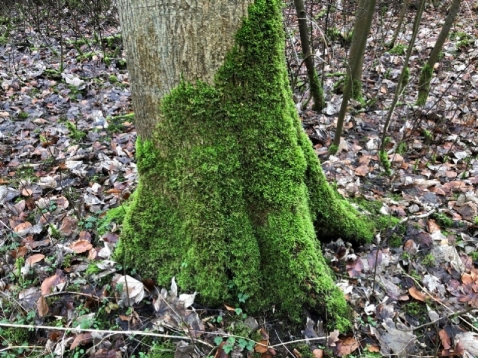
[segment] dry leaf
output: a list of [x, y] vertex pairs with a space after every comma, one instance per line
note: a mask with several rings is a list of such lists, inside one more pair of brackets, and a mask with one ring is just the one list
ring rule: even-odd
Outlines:
[[353, 352], [357, 349], [359, 348], [359, 344], [355, 338], [353, 337], [347, 337], [342, 340], [341, 340], [337, 343], [337, 347], [336, 352], [337, 350], [337, 355], [340, 357], [351, 354]]
[[312, 352], [314, 358], [323, 358], [324, 352], [322, 349], [314, 349]]
[[426, 297], [425, 293], [424, 293], [420, 291], [414, 286], [412, 286], [408, 291], [411, 296], [415, 299], [423, 302], [423, 300], [424, 302]]
[[439, 336], [444, 349], [448, 350], [451, 346], [451, 341], [450, 337], [447, 332], [443, 329], [442, 328], [439, 332]]
[[63, 236], [67, 237], [73, 234], [75, 229], [76, 229], [78, 222], [79, 221], [75, 218], [71, 218], [73, 217], [66, 216], [62, 221], [61, 226], [59, 230], [60, 232]]
[[429, 233], [432, 233], [440, 231], [440, 226], [436, 223], [434, 219], [429, 219], [427, 223], [427, 225]]
[[42, 295], [47, 295], [51, 293], [54, 287], [65, 282], [62, 271], [61, 270], [57, 270], [55, 275], [49, 277], [42, 282], [41, 287], [41, 291]]
[[89, 241], [85, 240], [78, 240], [76, 241], [70, 245], [70, 247], [74, 252], [78, 254], [83, 253], [89, 250], [93, 247], [91, 243]]
[[45, 296], [40, 296], [37, 302], [37, 306], [38, 312], [39, 317], [45, 317], [47, 314], [49, 310], [49, 308], [45, 298], [43, 297]]
[[92, 334], [90, 333], [81, 333], [76, 336], [70, 347], [70, 350], [74, 350], [77, 346], [82, 345], [84, 345], [92, 342]]
[[254, 351], [263, 354], [261, 353], [266, 353], [268, 350], [268, 341], [266, 340], [261, 340], [257, 342], [254, 348]]
[[25, 236], [29, 233], [31, 228], [32, 228], [32, 224], [29, 222], [25, 222], [15, 226], [14, 231], [16, 233], [20, 236]]
[[359, 176], [364, 176], [369, 173], [369, 169], [368, 165], [361, 165], [355, 169], [355, 174]]
[[41, 254], [36, 254], [32, 255], [26, 259], [26, 262], [30, 264], [31, 265], [40, 261], [44, 259], [45, 255]]

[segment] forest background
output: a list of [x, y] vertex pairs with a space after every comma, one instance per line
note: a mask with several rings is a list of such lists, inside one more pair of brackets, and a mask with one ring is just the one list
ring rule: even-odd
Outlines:
[[[373, 243], [356, 249], [338, 240], [323, 248], [336, 273], [339, 284], [356, 313], [354, 335], [327, 334], [311, 324], [303, 331], [308, 335], [328, 336], [305, 345], [291, 346], [279, 344], [292, 339], [278, 322], [268, 326], [261, 322], [261, 337], [236, 328], [249, 318], [240, 306], [205, 312], [190, 323], [221, 334], [221, 341], [205, 336], [201, 352], [219, 354], [250, 349], [265, 356], [284, 346], [293, 354], [389, 354], [450, 355], [457, 352], [478, 355], [474, 343], [476, 339], [477, 274], [474, 264], [478, 259], [475, 233], [477, 212], [476, 185], [476, 107], [477, 93], [476, 54], [476, 3], [461, 0], [460, 10], [438, 56], [428, 98], [419, 102], [420, 75], [436, 43], [453, 1], [424, 5], [414, 44], [413, 26], [420, 3], [377, 2], [364, 52], [361, 80], [362, 96], [342, 105], [347, 88], [347, 65], [357, 10], [356, 2], [330, 3], [306, 2], [305, 9], [315, 69], [320, 79], [324, 97], [323, 108], [317, 108], [310, 89], [294, 4], [285, 4], [286, 58], [294, 99], [304, 127], [313, 143], [327, 177], [345, 197], [353, 198], [375, 215], [384, 214], [384, 229]], [[90, 2], [46, 1], [4, 3], [0, 40], [1, 68], [0, 151], [2, 267], [2, 354], [35, 356], [49, 349], [52, 355], [62, 353], [95, 356], [127, 347], [129, 355], [155, 354], [159, 351], [182, 352], [176, 340], [148, 336], [110, 335], [97, 329], [144, 329], [157, 314], [141, 295], [131, 308], [124, 304], [124, 272], [110, 257], [120, 229], [104, 217], [106, 210], [123, 204], [136, 185], [134, 116], [131, 110], [128, 78], [117, 14], [111, 3], [99, 0]], [[336, 135], [341, 105], [344, 122], [344, 134]], [[41, 329], [36, 333], [27, 327], [55, 325], [56, 330]], [[181, 332], [180, 324], [172, 319], [165, 326]], [[190, 312], [175, 310], [182, 323]], [[183, 338], [197, 339], [188, 329]], [[148, 283], [138, 281], [138, 293]], [[272, 347], [261, 352], [261, 342]], [[64, 332], [73, 326], [84, 330]], [[285, 333], [272, 338], [274, 331]]]

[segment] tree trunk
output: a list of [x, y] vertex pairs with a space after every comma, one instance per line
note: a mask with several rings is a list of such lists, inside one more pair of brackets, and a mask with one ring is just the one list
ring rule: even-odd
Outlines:
[[368, 35], [370, 32], [373, 20], [373, 16], [375, 11], [376, 0], [361, 0], [358, 6], [354, 28], [354, 33], [349, 55], [349, 63], [351, 74], [353, 81], [353, 87], [351, 93], [352, 99], [361, 100], [362, 96], [362, 84], [363, 60], [367, 42]]
[[461, 0], [453, 0], [444, 22], [444, 24], [438, 37], [434, 47], [431, 52], [427, 62], [421, 71], [419, 81], [419, 92], [416, 104], [420, 106], [425, 104], [428, 97], [430, 87], [430, 83], [433, 73], [433, 69], [436, 63], [438, 62], [440, 53], [444, 43], [449, 33], [455, 19], [459, 11]]
[[351, 98], [362, 101], [362, 83], [361, 79], [362, 75], [363, 59], [365, 51], [368, 35], [370, 31], [376, 3], [376, 0], [360, 0], [358, 5], [354, 27], [353, 38], [349, 54], [349, 60], [347, 64], [347, 75], [345, 79], [345, 85], [341, 105], [337, 122], [337, 127], [333, 143], [328, 151], [334, 155], [338, 149], [343, 128], [344, 121], [347, 110], [348, 103]]
[[403, 1], [399, 16], [398, 23], [391, 41], [387, 45], [388, 48], [392, 49], [395, 45], [395, 43], [401, 30], [404, 19], [409, 5], [410, 0], [403, 0]]
[[173, 6], [158, 0], [118, 0], [119, 9], [132, 85], [135, 122], [138, 128], [137, 161], [139, 184], [125, 219], [116, 258], [127, 266], [136, 268], [142, 275], [155, 278], [160, 285], [168, 285], [173, 275], [183, 290], [197, 290], [202, 304], [237, 303], [238, 294], [243, 293], [250, 297], [246, 303], [247, 312], [252, 314], [274, 307], [285, 316], [297, 320], [304, 306], [329, 317], [329, 324], [339, 329], [349, 328], [348, 309], [342, 293], [335, 286], [329, 269], [321, 253], [314, 227], [323, 235], [370, 241], [373, 227], [359, 216], [353, 208], [328, 186], [310, 142], [302, 130], [291, 96], [284, 57], [284, 43], [280, 0], [257, 0], [253, 4], [224, 0], [191, 2], [179, 0]]
[[309, 44], [309, 34], [307, 22], [307, 16], [304, 5], [303, 0], [294, 0], [295, 7], [297, 12], [299, 29], [300, 34], [302, 51], [304, 59], [304, 62], [306, 66], [309, 80], [310, 92], [314, 102], [312, 109], [318, 111], [322, 110], [325, 106], [325, 101], [321, 82], [318, 78], [314, 63], [314, 56], [311, 52]]

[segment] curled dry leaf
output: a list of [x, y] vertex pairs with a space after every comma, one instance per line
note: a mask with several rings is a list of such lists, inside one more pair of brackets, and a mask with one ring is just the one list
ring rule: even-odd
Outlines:
[[254, 350], [255, 352], [263, 354], [267, 352], [268, 350], [268, 340], [261, 340], [257, 342], [254, 348]]
[[359, 277], [362, 271], [364, 266], [363, 265], [362, 259], [360, 257], [355, 260], [347, 263], [346, 268], [348, 273], [350, 277]]
[[32, 255], [26, 259], [26, 262], [30, 264], [31, 265], [40, 261], [44, 259], [45, 255], [41, 254], [36, 254]]
[[439, 332], [439, 336], [444, 349], [447, 350], [451, 348], [451, 341], [450, 337], [447, 332], [443, 329], [442, 328]]
[[126, 306], [130, 306], [134, 303], [139, 303], [144, 297], [144, 286], [142, 282], [135, 279], [130, 276], [126, 275], [127, 276], [121, 276], [117, 281], [117, 285], [122, 285], [122, 298]]
[[85, 240], [77, 240], [70, 245], [70, 247], [75, 253], [80, 254], [78, 253], [83, 253], [89, 250], [93, 247], [91, 243], [89, 241]]
[[404, 251], [410, 254], [411, 255], [415, 255], [418, 251], [418, 247], [414, 240], [410, 239], [408, 240], [407, 240], [403, 246]]
[[435, 220], [431, 219], [429, 219], [427, 223], [428, 232], [430, 233], [434, 233], [440, 231], [440, 227], [436, 222]]
[[90, 333], [81, 333], [76, 336], [70, 347], [70, 350], [74, 350], [77, 346], [81, 345], [85, 345], [92, 342], [92, 334]]
[[18, 225], [14, 228], [14, 232], [20, 236], [22, 237], [27, 235], [29, 233], [32, 226], [33, 225], [29, 222], [25, 222]]
[[339, 336], [340, 332], [338, 330], [334, 330], [329, 334], [328, 341], [328, 346], [331, 347], [335, 347], [337, 342], [339, 341]]
[[41, 294], [43, 295], [47, 295], [51, 293], [54, 287], [62, 284], [66, 282], [65, 281], [63, 273], [61, 270], [57, 270], [55, 275], [49, 277], [42, 282], [41, 289]]
[[424, 302], [426, 297], [425, 293], [424, 293], [420, 291], [414, 286], [413, 286], [408, 290], [410, 295], [417, 300]]
[[339, 357], [345, 356], [350, 354], [359, 348], [359, 344], [355, 338], [353, 337], [344, 337], [346, 338], [340, 340], [337, 344], [336, 352]]
[[49, 308], [44, 296], [40, 296], [37, 302], [37, 306], [39, 317], [41, 317], [41, 318], [46, 316], [49, 310]]
[[183, 302], [185, 308], [192, 306], [192, 305], [194, 302], [195, 297], [197, 294], [197, 292], [192, 293], [194, 294], [183, 294], [179, 295], [179, 301]]
[[314, 349], [312, 352], [313, 357], [316, 358], [323, 358], [324, 352], [322, 349]]

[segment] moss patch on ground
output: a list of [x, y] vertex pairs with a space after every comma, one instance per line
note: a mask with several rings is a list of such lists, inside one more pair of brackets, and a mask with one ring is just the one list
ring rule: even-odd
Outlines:
[[283, 316], [298, 321], [304, 306], [328, 317], [330, 327], [345, 330], [350, 327], [349, 311], [342, 292], [335, 286], [331, 272], [324, 260], [315, 231], [329, 235], [336, 234], [351, 239], [366, 241], [372, 239], [373, 225], [361, 216], [328, 185], [309, 141], [302, 129], [292, 99], [285, 66], [281, 10], [282, 2], [278, 0], [257, 0], [249, 9], [249, 15], [236, 35], [236, 44], [227, 56], [223, 67], [218, 71], [214, 85], [203, 83], [182, 83], [163, 99], [161, 105], [161, 120], [154, 132], [153, 140], [137, 140], [137, 162], [140, 179], [136, 195], [126, 216], [116, 258], [147, 276], [156, 278], [160, 285], [168, 286], [173, 275], [183, 291], [199, 290], [199, 301], [208, 305], [236, 302], [239, 294], [248, 294], [245, 310], [252, 314], [275, 307]]

